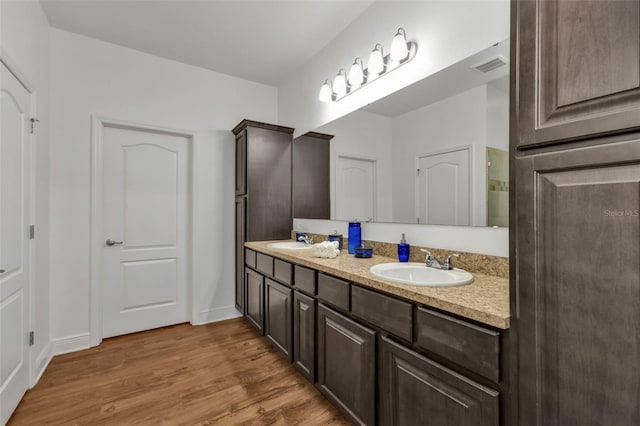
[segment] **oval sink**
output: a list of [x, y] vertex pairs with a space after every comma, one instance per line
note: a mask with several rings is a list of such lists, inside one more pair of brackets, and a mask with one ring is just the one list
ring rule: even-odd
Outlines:
[[313, 248], [313, 245], [309, 245], [302, 242], [290, 241], [283, 241], [281, 242], [277, 242], [271, 243], [266, 246], [269, 248], [276, 249], [299, 250], [304, 250]]
[[440, 287], [444, 287], [468, 285], [473, 282], [474, 278], [469, 272], [455, 268], [449, 271], [426, 267], [424, 263], [405, 263], [395, 262], [375, 265], [370, 268], [370, 272], [380, 278], [398, 283], [420, 286]]

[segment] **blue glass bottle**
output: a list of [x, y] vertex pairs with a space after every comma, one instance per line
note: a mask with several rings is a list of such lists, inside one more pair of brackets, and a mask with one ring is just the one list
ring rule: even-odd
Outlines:
[[349, 254], [355, 254], [355, 248], [361, 246], [361, 226], [360, 222], [349, 222], [348, 235], [348, 250]]
[[406, 244], [405, 234], [402, 234], [402, 238], [400, 243], [397, 245], [398, 257], [399, 262], [408, 262], [410, 255], [410, 246], [407, 242]]

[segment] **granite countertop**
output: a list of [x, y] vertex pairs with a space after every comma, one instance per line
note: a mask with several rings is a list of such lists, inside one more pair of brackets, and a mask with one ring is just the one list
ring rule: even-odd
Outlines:
[[369, 271], [370, 267], [380, 263], [397, 262], [397, 259], [375, 255], [371, 258], [356, 258], [343, 250], [340, 255], [333, 259], [312, 257], [313, 250], [291, 250], [267, 248], [268, 244], [276, 241], [245, 242], [247, 248], [321, 271], [369, 287], [467, 318], [501, 329], [509, 329], [509, 278], [497, 277], [473, 272], [474, 282], [467, 286], [439, 288], [407, 285], [396, 283], [378, 278]]

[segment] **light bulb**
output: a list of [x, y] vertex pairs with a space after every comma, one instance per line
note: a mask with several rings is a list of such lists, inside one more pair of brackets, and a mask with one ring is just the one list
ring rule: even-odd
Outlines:
[[391, 60], [399, 62], [405, 59], [409, 54], [405, 31], [403, 28], [399, 28], [397, 32], [392, 41], [390, 52], [390, 56]]
[[332, 99], [332, 91], [329, 80], [325, 80], [324, 84], [321, 87], [318, 98], [322, 102], [330, 102]]
[[364, 75], [362, 65], [362, 61], [360, 58], [356, 58], [350, 69], [348, 79], [349, 83], [353, 88], [358, 87], [363, 84], [364, 80]]
[[335, 93], [337, 97], [343, 97], [347, 92], [347, 83], [343, 68], [340, 70], [334, 79], [333, 84], [333, 88]]
[[371, 54], [369, 59], [368, 70], [369, 75], [377, 76], [384, 71], [384, 62], [382, 48], [381, 44], [376, 44]]

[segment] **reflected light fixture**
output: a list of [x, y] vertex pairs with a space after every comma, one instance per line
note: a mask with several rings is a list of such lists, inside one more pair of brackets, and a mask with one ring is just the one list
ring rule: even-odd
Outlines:
[[376, 76], [380, 74], [384, 71], [385, 67], [383, 51], [381, 44], [376, 44], [370, 55], [368, 67], [368, 74], [371, 76]]
[[412, 60], [417, 55], [417, 44], [414, 42], [407, 42], [404, 28], [399, 28], [393, 38], [389, 55], [385, 56], [381, 44], [376, 43], [370, 55], [368, 68], [364, 70], [364, 65], [362, 59], [357, 57], [349, 69], [348, 79], [347, 73], [341, 68], [332, 82], [328, 79], [322, 84], [318, 97], [321, 102], [326, 102], [337, 101], [374, 81], [381, 76], [389, 73]]
[[397, 32], [392, 41], [390, 52], [390, 59], [394, 61], [398, 62], [404, 59], [408, 56], [409, 52], [406, 40], [406, 34], [404, 28], [399, 28]]
[[365, 77], [363, 69], [363, 63], [361, 58], [357, 57], [354, 62], [351, 66], [348, 77], [348, 81], [351, 87], [355, 89], [363, 84]]

